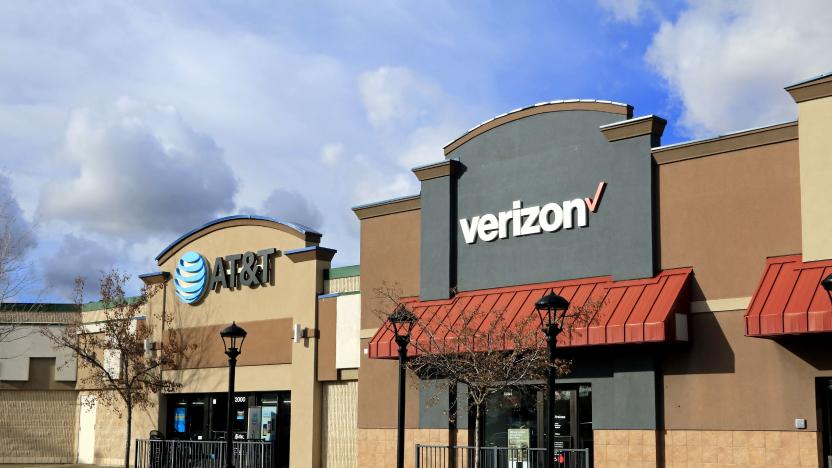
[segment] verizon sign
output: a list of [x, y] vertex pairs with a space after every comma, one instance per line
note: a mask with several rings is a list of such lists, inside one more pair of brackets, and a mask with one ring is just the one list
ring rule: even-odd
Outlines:
[[524, 207], [521, 200], [514, 201], [512, 209], [494, 214], [490, 213], [459, 220], [465, 242], [469, 244], [475, 243], [478, 239], [487, 242], [510, 237], [518, 237], [546, 232], [556, 232], [562, 229], [572, 229], [576, 227], [587, 227], [589, 214], [597, 212], [606, 187], [606, 182], [602, 181], [598, 184], [594, 197], [580, 198], [564, 201], [560, 203], [554, 202], [539, 206], [532, 206]]

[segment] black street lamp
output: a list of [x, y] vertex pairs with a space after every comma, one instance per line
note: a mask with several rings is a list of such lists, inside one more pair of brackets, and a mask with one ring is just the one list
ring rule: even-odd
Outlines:
[[404, 468], [404, 435], [405, 413], [405, 364], [407, 356], [407, 348], [410, 341], [412, 330], [418, 318], [402, 304], [399, 304], [393, 313], [387, 319], [391, 323], [395, 336], [395, 341], [398, 345], [399, 359], [398, 409], [397, 444], [397, 468]]
[[551, 291], [535, 303], [535, 308], [540, 318], [542, 327], [547, 339], [550, 363], [547, 386], [547, 408], [546, 412], [547, 424], [546, 459], [546, 468], [554, 468], [555, 464], [554, 451], [554, 406], [556, 369], [554, 363], [558, 335], [562, 332], [569, 302], [565, 299]]
[[832, 274], [831, 274], [821, 281], [821, 283], [822, 287], [826, 290], [828, 295], [830, 295], [830, 299], [832, 299]]
[[237, 358], [241, 353], [243, 343], [247, 334], [245, 330], [233, 323], [221, 331], [220, 333], [225, 349], [225, 353], [228, 357], [229, 369], [229, 378], [227, 422], [226, 445], [226, 468], [234, 468], [233, 461], [233, 439], [232, 422], [234, 403], [234, 394], [235, 370]]

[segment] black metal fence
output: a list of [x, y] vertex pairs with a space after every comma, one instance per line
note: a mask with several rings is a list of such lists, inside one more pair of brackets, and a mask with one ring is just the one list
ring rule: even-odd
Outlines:
[[[226, 445], [225, 441], [189, 441], [167, 440], [136, 440], [134, 455], [134, 468], [221, 468], [225, 467]], [[272, 468], [272, 443], [257, 441], [235, 441], [233, 445], [233, 461], [235, 468]]]
[[[480, 447], [479, 452], [479, 458], [476, 462], [476, 448], [471, 446], [452, 446], [424, 445], [416, 444], [416, 463], [415, 468], [546, 468], [546, 449], [539, 448]], [[555, 466], [559, 468], [590, 468], [590, 458], [589, 449], [560, 449], [555, 451]]]

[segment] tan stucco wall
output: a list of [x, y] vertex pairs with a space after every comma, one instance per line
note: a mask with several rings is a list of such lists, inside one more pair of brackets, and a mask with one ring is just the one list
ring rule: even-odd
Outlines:
[[829, 238], [832, 231], [832, 186], [832, 156], [832, 133], [829, 128], [832, 123], [832, 98], [829, 97], [802, 102], [798, 105], [799, 121], [801, 201], [801, 214], [803, 221], [803, 261], [827, 259], [832, 258], [832, 243]]
[[[101, 465], [124, 466], [125, 442], [127, 428], [126, 423], [126, 414], [121, 400], [114, 400], [113, 406], [106, 406], [99, 398], [96, 407], [96, 424], [95, 439], [94, 462]], [[158, 416], [158, 398], [153, 397], [154, 405], [148, 408], [134, 409], [131, 434], [130, 451], [130, 459], [132, 464], [136, 439], [147, 439], [150, 431], [157, 428], [156, 423]], [[82, 392], [81, 397], [86, 396], [87, 392]]]
[[663, 361], [664, 427], [669, 430], [688, 430], [795, 431], [794, 422], [795, 418], [806, 418], [808, 425], [807, 431], [817, 431], [815, 378], [821, 376], [832, 377], [832, 357], [823, 343], [823, 338], [802, 336], [779, 342], [767, 339], [744, 337], [744, 310], [727, 312], [709, 312], [690, 314], [689, 325], [692, 338], [690, 347], [665, 350]]
[[[362, 269], [361, 292], [361, 317], [362, 337], [379, 326], [378, 310], [390, 306], [376, 294], [376, 289], [386, 285], [400, 290], [402, 296], [419, 295], [420, 210], [413, 210], [368, 218], [361, 220], [361, 261]], [[364, 351], [369, 340], [365, 338], [361, 341], [360, 377], [358, 392], [358, 424], [360, 428], [396, 428], [397, 365], [395, 361], [369, 359]], [[411, 383], [408, 387], [406, 401], [406, 426], [410, 428], [418, 427], [418, 387]]]
[[361, 222], [360, 254], [362, 271], [361, 286], [361, 329], [378, 328], [379, 319], [375, 311], [387, 306], [384, 301], [379, 299], [376, 290], [386, 284], [400, 290], [402, 296], [419, 295], [420, 247], [420, 210], [414, 210], [364, 219]]
[[[380, 359], [369, 359], [367, 355], [362, 353], [358, 391], [358, 428], [397, 428], [398, 363], [396, 360]], [[410, 428], [417, 428], [419, 424], [419, 393], [418, 380], [410, 371], [406, 380], [405, 417], [405, 427]], [[362, 340], [362, 347], [366, 348], [369, 340]]]
[[691, 301], [751, 296], [760, 280], [766, 257], [801, 252], [800, 185], [796, 140], [665, 164], [658, 166], [660, 263], [662, 269], [691, 266], [695, 269]]

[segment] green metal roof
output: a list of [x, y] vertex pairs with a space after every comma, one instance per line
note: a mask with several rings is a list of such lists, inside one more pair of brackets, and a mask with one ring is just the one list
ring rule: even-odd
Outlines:
[[332, 268], [326, 271], [325, 275], [325, 279], [329, 280], [343, 278], [351, 277], [360, 276], [360, 265], [353, 265], [351, 266], [347, 266]]
[[2, 303], [0, 306], [0, 311], [7, 312], [77, 312], [78, 308], [76, 304], [66, 303]]

